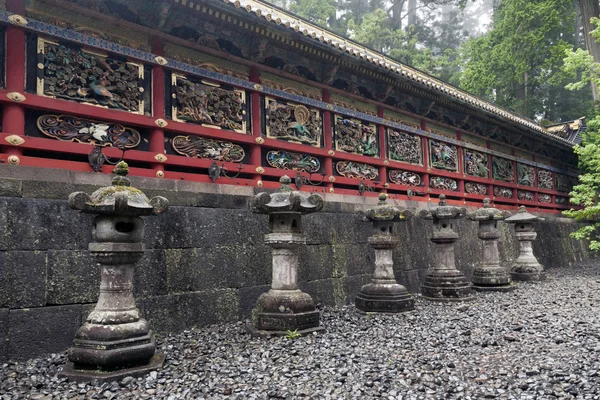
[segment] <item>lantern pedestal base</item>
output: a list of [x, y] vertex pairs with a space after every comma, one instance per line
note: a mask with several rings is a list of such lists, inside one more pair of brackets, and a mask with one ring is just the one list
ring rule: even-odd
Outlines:
[[546, 275], [544, 271], [534, 272], [518, 272], [514, 271], [516, 272], [511, 272], [511, 277], [514, 281], [529, 282], [542, 281], [546, 279]]
[[492, 286], [481, 286], [473, 284], [472, 289], [479, 292], [510, 292], [516, 290], [519, 286], [512, 283], [506, 285]]
[[135, 378], [143, 376], [154, 370], [162, 368], [165, 358], [164, 353], [156, 353], [148, 363], [128, 368], [120, 369], [109, 371], [103, 371], [95, 369], [80, 369], [71, 362], [66, 364], [58, 375], [59, 378], [66, 378], [73, 382], [84, 383], [96, 381], [98, 385], [107, 382], [119, 381], [126, 377], [131, 377]]
[[434, 270], [428, 273], [421, 287], [422, 298], [433, 301], [446, 302], [460, 302], [473, 301], [475, 298], [472, 291], [472, 285], [460, 271], [456, 270]]
[[316, 308], [313, 300], [311, 296], [299, 290], [279, 290], [271, 289], [268, 293], [263, 293], [259, 298], [252, 314], [254, 330], [258, 332], [264, 331], [265, 334], [281, 336], [285, 336], [291, 331], [297, 331], [297, 333], [318, 331], [324, 329], [319, 327], [320, 321], [320, 313]]
[[360, 292], [355, 299], [355, 305], [358, 310], [367, 313], [399, 313], [414, 310], [414, 300], [405, 287], [396, 283], [389, 284], [375, 283], [371, 283], [362, 287]]

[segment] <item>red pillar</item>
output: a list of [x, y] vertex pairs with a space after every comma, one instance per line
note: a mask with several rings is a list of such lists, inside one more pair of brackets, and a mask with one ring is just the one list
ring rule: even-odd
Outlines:
[[[323, 113], [323, 134], [325, 149], [329, 150], [330, 154], [334, 151], [333, 140], [332, 135], [331, 112], [326, 109]], [[333, 176], [333, 162], [332, 157], [329, 156], [324, 159], [323, 168], [323, 173], [325, 173], [327, 177]], [[322, 94], [322, 100], [327, 103], [330, 101], [330, 94], [327, 89], [323, 89]], [[334, 188], [333, 182], [328, 181], [326, 186], [330, 192]]]
[[[464, 150], [462, 146], [457, 146], [458, 168], [458, 173], [463, 177], [458, 180], [458, 193], [463, 197], [463, 201], [466, 201], [466, 197], [464, 185]], [[457, 131], [457, 140], [461, 140], [462, 136], [461, 132]]]
[[[165, 119], [165, 73], [163, 68], [161, 65], [155, 64], [152, 68], [152, 95], [153, 115], [155, 119]], [[150, 151], [156, 154], [165, 154], [165, 134], [163, 129], [157, 126], [150, 131], [150, 141], [149, 145]], [[164, 56], [164, 44], [161, 39], [153, 38], [152, 43], [152, 52], [159, 56]], [[156, 163], [152, 165], [153, 170], [157, 173], [163, 169], [162, 163]]]
[[[493, 155], [489, 154], [487, 155], [488, 159], [488, 164], [489, 168], [488, 175], [488, 179], [492, 181], [493, 183], [493, 161], [492, 156]], [[493, 200], [495, 198], [493, 190], [493, 184], [488, 184], [488, 197]], [[486, 147], [491, 150], [491, 145], [490, 141], [486, 141]]]
[[[383, 125], [378, 126], [379, 132], [379, 143], [380, 159], [387, 160], [387, 156], [388, 152], [387, 148], [386, 137], [385, 139], [386, 133], [385, 134], [386, 129]], [[385, 165], [379, 167], [379, 180], [385, 192], [385, 185], [387, 182], [387, 169]], [[384, 109], [380, 106], [378, 106], [377, 113], [378, 117], [384, 118]]]
[[[11, 60], [6, 65], [6, 89], [10, 92], [17, 92], [23, 95], [25, 94], [25, 69], [26, 61], [25, 38], [25, 32], [21, 27], [9, 26], [6, 31], [6, 60]], [[23, 136], [25, 125], [25, 111], [23, 106], [18, 103], [7, 103], [3, 108], [2, 129], [3, 133], [8, 133]], [[16, 14], [25, 15], [25, 8], [24, 1], [20, 0], [8, 0], [7, 5], [7, 10]], [[6, 152], [10, 155], [20, 156], [22, 153], [21, 149], [15, 146], [8, 146]]]
[[[251, 94], [251, 133], [257, 141], [256, 144], [250, 145], [250, 163], [255, 169], [262, 166], [261, 147], [259, 142], [262, 142], [261, 131], [261, 118], [260, 95], [259, 91], [253, 91]], [[250, 72], [250, 80], [256, 84], [260, 84], [260, 71], [255, 67], [251, 67]], [[262, 176], [258, 173], [252, 176], [257, 181], [262, 180]]]
[[[424, 190], [426, 194], [426, 199], [429, 201], [431, 198], [429, 192], [429, 173], [430, 169], [429, 162], [429, 154], [428, 141], [426, 137], [422, 137], [423, 157], [423, 166], [427, 172], [423, 174], [422, 179]], [[420, 120], [421, 130], [426, 130], [426, 124], [425, 120]]]
[[[516, 186], [518, 184], [518, 180], [517, 165], [516, 161], [512, 161], [513, 167], [513, 182]], [[518, 195], [518, 189], [514, 188], [516, 189], [513, 189], [513, 194], [512, 198], [516, 207], [518, 207], [518, 200], [519, 202]], [[511, 153], [514, 157], [515, 153], [515, 150], [511, 148]]]

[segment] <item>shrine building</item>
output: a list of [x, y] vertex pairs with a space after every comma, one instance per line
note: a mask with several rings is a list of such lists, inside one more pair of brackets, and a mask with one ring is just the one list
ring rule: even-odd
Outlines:
[[578, 176], [577, 161], [571, 148], [582, 139], [583, 119], [547, 127], [486, 101], [273, 6], [258, 0], [8, 0], [0, 1], [2, 29], [0, 100], [1, 107], [0, 160], [7, 164], [110, 174], [115, 160], [126, 159], [134, 176], [270, 188], [277, 187], [279, 178], [287, 173], [303, 190], [358, 196], [373, 196], [385, 189], [392, 199], [425, 201], [444, 193], [451, 203], [477, 206], [488, 196], [497, 207], [511, 209], [524, 204], [534, 211], [558, 214], [568, 207], [568, 194]]

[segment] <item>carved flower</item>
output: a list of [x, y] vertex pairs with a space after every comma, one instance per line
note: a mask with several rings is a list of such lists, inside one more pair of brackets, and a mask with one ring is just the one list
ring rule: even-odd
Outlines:
[[100, 142], [103, 142], [107, 140], [107, 130], [109, 129], [109, 125], [101, 124], [94, 124], [92, 123], [89, 127], [85, 127], [79, 130], [79, 133], [89, 134], [95, 139]]

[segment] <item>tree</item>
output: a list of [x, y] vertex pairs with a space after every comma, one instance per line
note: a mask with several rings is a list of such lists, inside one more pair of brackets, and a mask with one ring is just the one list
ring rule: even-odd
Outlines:
[[[600, 16], [600, 5], [598, 0], [579, 0], [578, 3], [581, 14], [583, 31], [586, 48], [592, 57], [594, 62], [599, 63], [600, 61], [600, 44], [591, 36], [594, 29], [592, 19]], [[599, 101], [599, 96], [598, 89], [596, 84], [592, 83], [592, 92], [594, 101]]]
[[[600, 227], [600, 110], [593, 108], [588, 113], [587, 130], [580, 145], [575, 146], [574, 150], [578, 157], [580, 174], [579, 181], [570, 194], [570, 203], [583, 208], [566, 210], [564, 214], [579, 221], [593, 221], [592, 223], [581, 228], [572, 234], [572, 238], [589, 240], [589, 249], [595, 251], [600, 250], [600, 242], [598, 235]], [[567, 56], [564, 60], [563, 70], [570, 76], [579, 78], [578, 80], [568, 85], [568, 89], [575, 91], [587, 88], [589, 84], [600, 85], [600, 63], [595, 61], [593, 56], [586, 50], [578, 49], [567, 51]], [[600, 19], [591, 17], [591, 24], [597, 28], [590, 31], [591, 38], [600, 39]]]
[[[577, 44], [577, 38], [573, 29], [575, 18], [575, 3], [571, 0], [541, 0], [537, 1], [503, 0], [494, 14], [491, 30], [483, 36], [469, 40], [464, 47], [461, 61], [464, 68], [460, 81], [461, 87], [506, 107], [513, 109], [533, 119], [541, 119], [556, 120], [565, 118], [560, 109], [554, 106], [556, 98], [569, 97], [576, 101], [576, 96], [564, 90], [564, 82], [559, 81], [563, 76], [561, 69], [564, 51]], [[551, 93], [555, 98], [549, 98]]]

